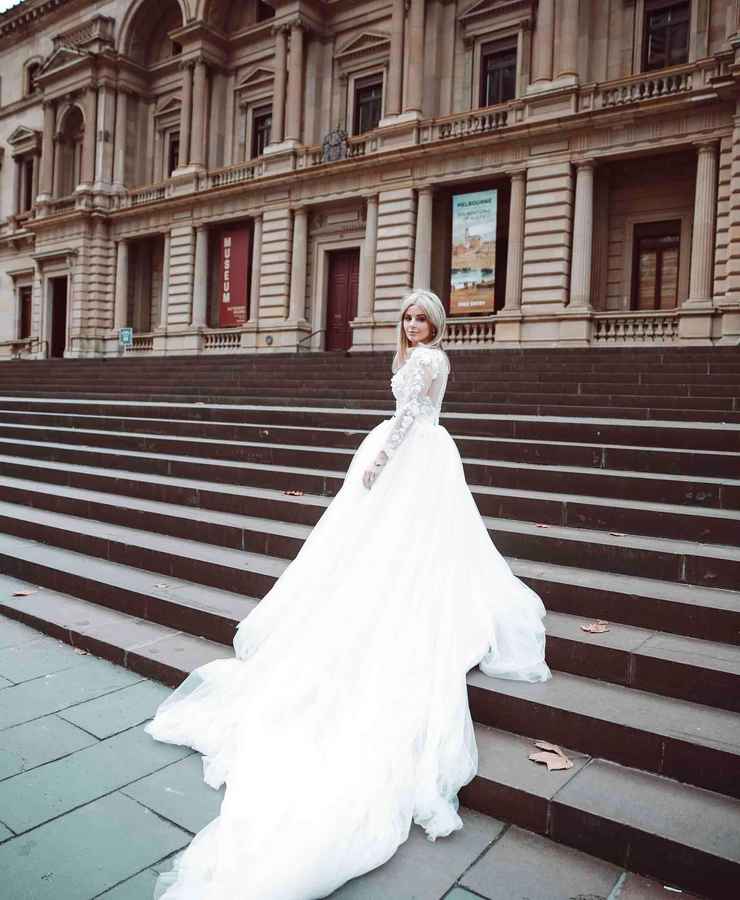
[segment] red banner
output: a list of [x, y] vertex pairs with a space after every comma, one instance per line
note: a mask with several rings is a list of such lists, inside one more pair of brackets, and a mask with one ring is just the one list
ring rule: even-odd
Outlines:
[[251, 247], [251, 228], [247, 226], [224, 228], [220, 234], [219, 326], [223, 327], [244, 325], [248, 317]]

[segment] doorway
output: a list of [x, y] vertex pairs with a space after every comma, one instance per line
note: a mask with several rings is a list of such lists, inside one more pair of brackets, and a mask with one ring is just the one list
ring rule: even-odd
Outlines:
[[357, 316], [359, 280], [360, 254], [359, 247], [329, 252], [329, 262], [327, 296], [326, 339], [325, 350], [349, 350], [352, 342], [352, 330], [349, 323]]
[[51, 303], [51, 331], [49, 345], [51, 358], [64, 358], [67, 342], [67, 317], [68, 295], [68, 278], [64, 276], [50, 279]]

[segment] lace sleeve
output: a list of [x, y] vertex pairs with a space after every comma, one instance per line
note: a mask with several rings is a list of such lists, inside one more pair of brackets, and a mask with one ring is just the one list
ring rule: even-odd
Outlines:
[[425, 352], [420, 349], [415, 351], [409, 363], [410, 369], [407, 382], [404, 386], [403, 393], [399, 409], [393, 419], [393, 425], [389, 435], [382, 449], [389, 459], [394, 454], [409, 432], [421, 410], [422, 401], [428, 394], [432, 383], [439, 373], [440, 367], [440, 362], [436, 353], [432, 352]]

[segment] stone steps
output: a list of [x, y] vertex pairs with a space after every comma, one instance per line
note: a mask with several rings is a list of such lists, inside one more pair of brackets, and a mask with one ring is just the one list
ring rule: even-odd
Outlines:
[[[547, 607], [548, 657], [555, 678], [543, 686], [507, 682], [470, 671], [467, 686], [480, 749], [479, 773], [460, 798], [468, 805], [705, 895], [722, 896], [723, 885], [740, 874], [735, 822], [740, 823], [736, 772], [740, 753], [740, 405], [740, 366], [736, 352], [691, 351], [455, 352], [443, 423], [460, 449], [469, 487], [490, 534], [516, 574], [541, 595]], [[352, 455], [366, 433], [392, 411], [386, 379], [390, 354], [361, 357], [333, 355], [65, 361], [35, 366], [23, 361], [0, 368], [0, 588], [9, 579], [40, 586], [30, 597], [0, 596], [0, 610], [83, 647], [175, 685], [194, 666], [228, 653], [235, 626], [273, 585], [341, 486]], [[574, 769], [550, 775], [526, 759], [536, 737], [571, 748]], [[609, 631], [593, 635], [581, 627], [598, 618], [609, 620]]]
[[[728, 886], [736, 884], [740, 871], [740, 850], [734, 837], [740, 829], [740, 802], [734, 798], [680, 782], [660, 774], [630, 768], [565, 747], [574, 764], [571, 770], [551, 773], [527, 760], [534, 747], [531, 738], [478, 723], [474, 725], [479, 754], [478, 775], [459, 795], [465, 805], [630, 868], [711, 897], [729, 898]], [[31, 586], [27, 583], [0, 574], [1, 611], [82, 649], [104, 656], [135, 671], [174, 685], [197, 666], [230, 655], [225, 646], [50, 590], [23, 598], [8, 598], [13, 591]], [[547, 733], [544, 721], [538, 738]]]

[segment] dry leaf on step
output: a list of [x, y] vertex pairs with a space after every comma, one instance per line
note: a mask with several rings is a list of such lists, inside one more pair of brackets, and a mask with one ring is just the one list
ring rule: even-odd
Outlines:
[[618, 532], [614, 531], [612, 531], [608, 533], [612, 536], [619, 537], [626, 537], [625, 533]]
[[535, 525], [536, 527], [546, 529], [550, 527], [548, 524], [540, 523], [535, 523]]
[[539, 752], [531, 753], [528, 758], [532, 761], [546, 765], [549, 771], [566, 770], [572, 768], [574, 764], [558, 746], [545, 741], [535, 741], [535, 745], [539, 748]]
[[608, 632], [609, 630], [608, 622], [604, 620], [598, 620], [580, 627], [585, 632], [598, 634]]
[[12, 596], [17, 597], [25, 597], [30, 596], [38, 592], [34, 590], [22, 590], [20, 591], [13, 592]]
[[74, 650], [75, 653], [81, 655], [88, 655], [88, 651], [85, 650], [81, 648], [75, 647]]
[[301, 490], [285, 490], [283, 493], [287, 495], [294, 496], [303, 496], [304, 494], [305, 493]]

